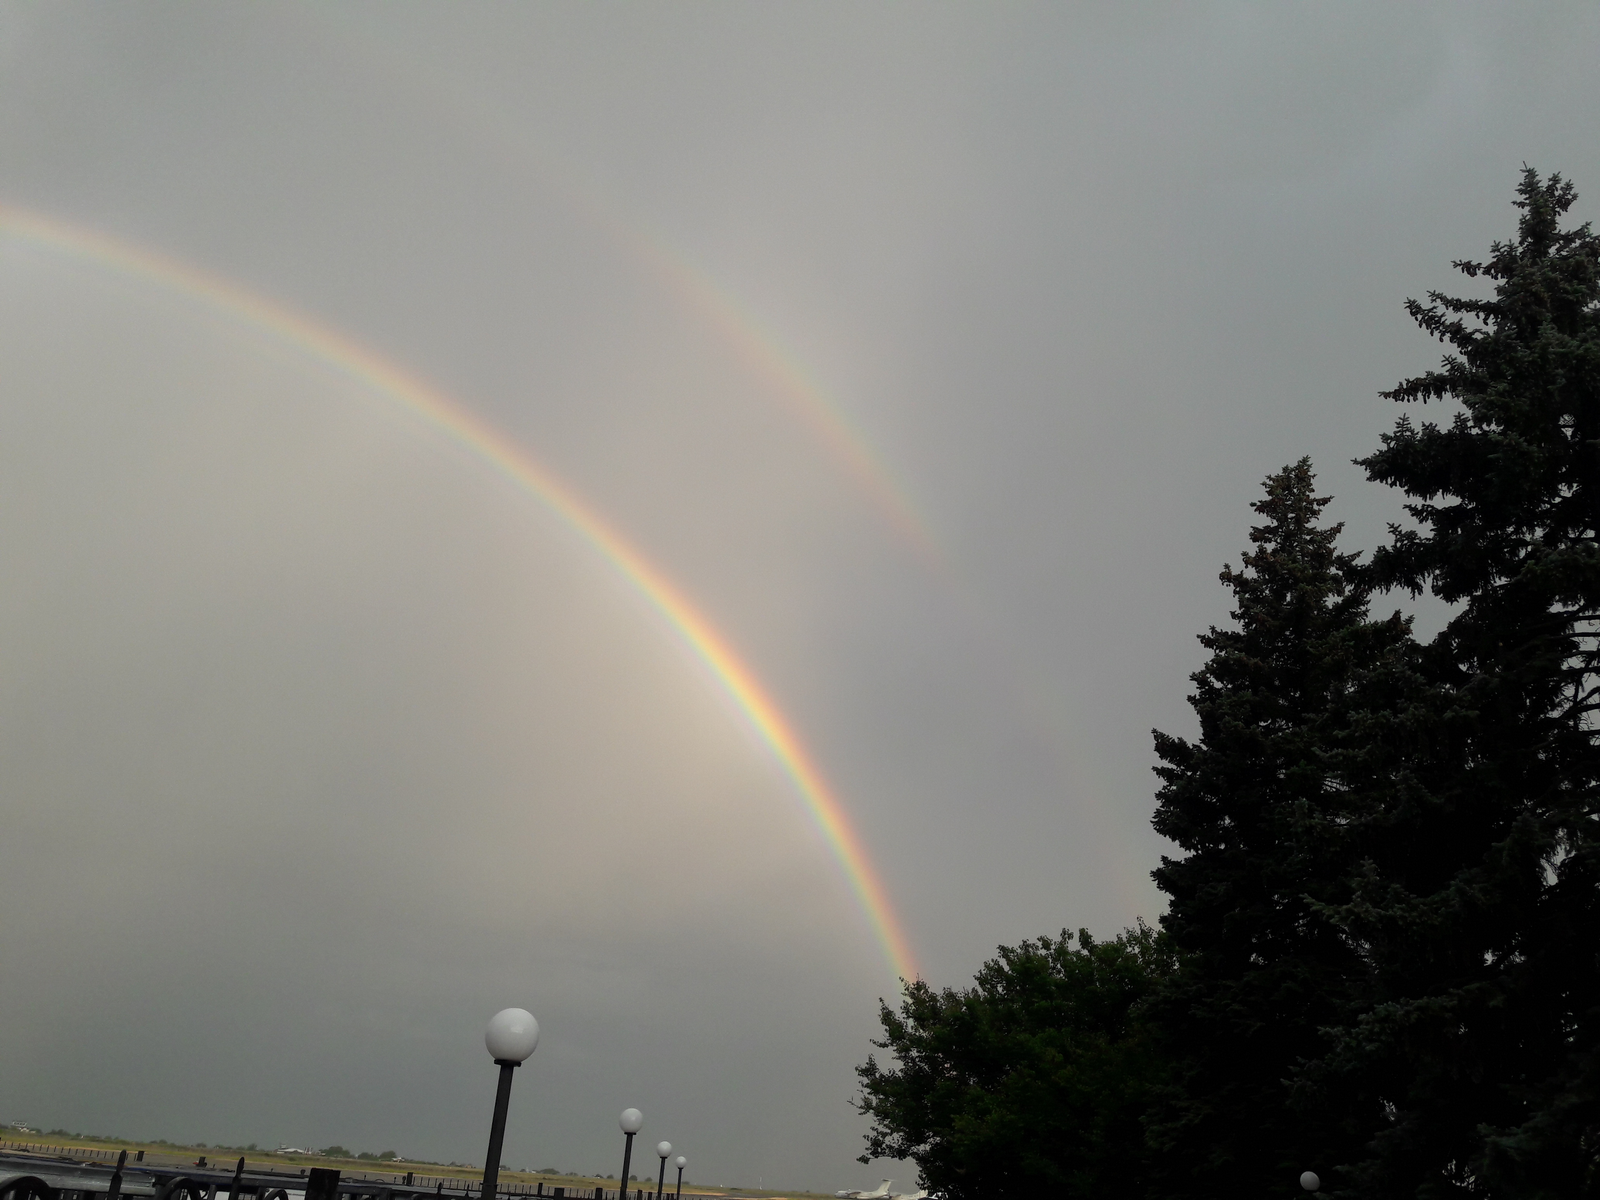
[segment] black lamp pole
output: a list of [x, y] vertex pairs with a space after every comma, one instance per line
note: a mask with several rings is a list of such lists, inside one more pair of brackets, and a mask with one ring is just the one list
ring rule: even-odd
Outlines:
[[664, 1186], [664, 1178], [667, 1155], [660, 1155], [660, 1169], [658, 1177], [658, 1186], [656, 1190], [656, 1200], [662, 1200], [662, 1193]]
[[519, 1062], [503, 1059], [494, 1059], [500, 1071], [488, 1150], [483, 1178], [482, 1200], [492, 1200], [496, 1193], [504, 1133], [514, 1070], [519, 1066]]
[[497, 1013], [490, 1020], [485, 1035], [485, 1044], [494, 1062], [500, 1069], [489, 1143], [482, 1184], [482, 1200], [493, 1200], [497, 1192], [504, 1134], [514, 1070], [531, 1056], [537, 1046], [539, 1035], [538, 1023], [528, 1011], [518, 1008], [508, 1008]]
[[677, 1166], [677, 1186], [675, 1196], [676, 1200], [681, 1200], [682, 1179], [684, 1166]]
[[635, 1134], [631, 1132], [625, 1132], [625, 1154], [619, 1186], [619, 1196], [625, 1197], [628, 1189], [632, 1145]]

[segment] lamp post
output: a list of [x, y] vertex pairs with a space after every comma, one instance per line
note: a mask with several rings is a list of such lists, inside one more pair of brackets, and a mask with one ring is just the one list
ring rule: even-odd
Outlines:
[[1314, 1193], [1319, 1190], [1321, 1182], [1317, 1174], [1311, 1171], [1306, 1171], [1300, 1177], [1300, 1183], [1303, 1189], [1309, 1193]]
[[493, 1200], [497, 1187], [504, 1131], [514, 1070], [535, 1051], [539, 1035], [538, 1023], [528, 1011], [517, 1008], [507, 1008], [490, 1019], [485, 1034], [485, 1044], [495, 1063], [500, 1069], [490, 1137], [483, 1178], [482, 1200]]
[[666, 1163], [672, 1152], [672, 1147], [669, 1142], [663, 1141], [658, 1144], [656, 1151], [660, 1159], [660, 1170], [658, 1176], [658, 1186], [656, 1190], [656, 1200], [662, 1200], [662, 1194], [664, 1186], [664, 1178]]
[[637, 1108], [627, 1108], [620, 1114], [619, 1125], [626, 1138], [622, 1172], [619, 1182], [619, 1200], [625, 1200], [628, 1189], [632, 1144], [634, 1136], [642, 1126], [642, 1114]]
[[681, 1200], [681, 1194], [683, 1171], [687, 1164], [687, 1160], [685, 1156], [680, 1155], [675, 1159], [675, 1163], [677, 1170], [677, 1187], [675, 1195], [676, 1200]]

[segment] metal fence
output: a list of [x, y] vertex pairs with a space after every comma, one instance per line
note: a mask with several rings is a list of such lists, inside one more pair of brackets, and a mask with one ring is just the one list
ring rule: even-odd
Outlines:
[[[247, 1170], [245, 1158], [229, 1163], [210, 1163], [209, 1157], [141, 1150], [134, 1153], [0, 1139], [0, 1200], [118, 1200], [122, 1197], [152, 1197], [156, 1200], [244, 1200], [289, 1200], [289, 1192], [312, 1192], [310, 1170], [333, 1185], [318, 1200], [424, 1200], [427, 1196], [483, 1197], [481, 1180], [410, 1172], [337, 1171], [272, 1164]], [[671, 1191], [658, 1198], [653, 1190], [551, 1185], [540, 1183], [499, 1183], [494, 1197], [547, 1197], [551, 1200], [673, 1200]], [[706, 1193], [684, 1192], [685, 1197], [710, 1200]]]

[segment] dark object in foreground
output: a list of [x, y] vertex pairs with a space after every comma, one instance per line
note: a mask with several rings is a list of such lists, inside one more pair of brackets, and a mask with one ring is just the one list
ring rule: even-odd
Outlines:
[[340, 1173], [337, 1169], [313, 1168], [308, 1172], [305, 1189], [305, 1200], [337, 1200], [339, 1188]]

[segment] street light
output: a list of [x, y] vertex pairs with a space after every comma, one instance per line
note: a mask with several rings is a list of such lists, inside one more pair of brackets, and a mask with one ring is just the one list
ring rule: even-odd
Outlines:
[[629, 1108], [620, 1113], [619, 1126], [626, 1136], [624, 1161], [619, 1186], [619, 1200], [625, 1200], [629, 1178], [629, 1171], [633, 1138], [642, 1126], [642, 1114], [637, 1108]]
[[520, 1008], [508, 1008], [497, 1013], [488, 1024], [485, 1035], [485, 1044], [500, 1071], [483, 1182], [482, 1200], [493, 1200], [497, 1186], [504, 1131], [514, 1070], [535, 1051], [539, 1035], [538, 1023], [530, 1013]]
[[683, 1171], [687, 1164], [687, 1160], [685, 1156], [680, 1155], [675, 1159], [675, 1163], [677, 1170], [677, 1189], [675, 1195], [677, 1200], [681, 1200], [681, 1194]]
[[672, 1145], [666, 1141], [658, 1143], [656, 1151], [660, 1159], [660, 1170], [658, 1176], [658, 1186], [656, 1190], [656, 1200], [662, 1200], [662, 1194], [664, 1186], [664, 1177], [666, 1162], [672, 1151]]
[[1311, 1171], [1305, 1171], [1300, 1178], [1300, 1183], [1303, 1189], [1308, 1192], [1313, 1193], [1319, 1190], [1320, 1186], [1320, 1180], [1317, 1174]]

